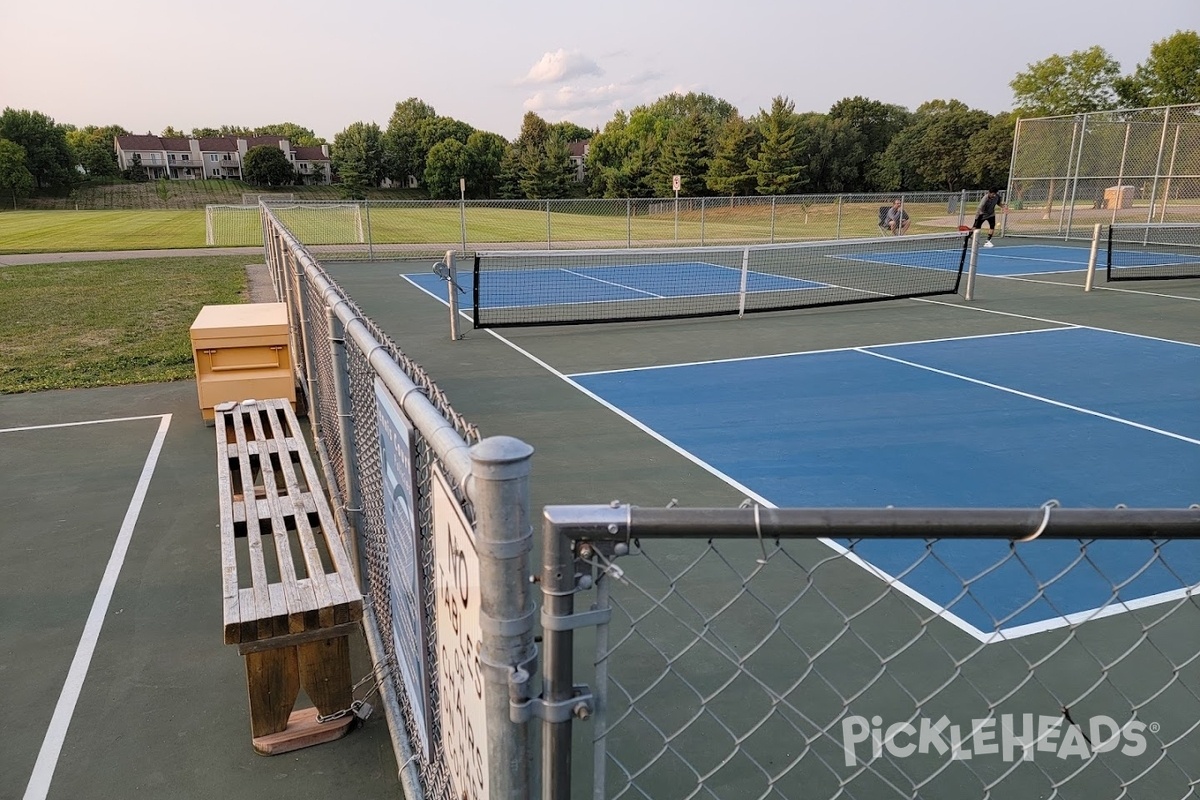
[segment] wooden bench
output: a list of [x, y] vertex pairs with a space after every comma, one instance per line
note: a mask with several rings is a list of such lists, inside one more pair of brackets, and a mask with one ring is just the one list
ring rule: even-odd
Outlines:
[[[219, 404], [214, 410], [217, 445], [225, 644], [235, 644], [245, 658], [253, 745], [257, 753], [271, 755], [341, 738], [355, 719], [351, 713], [323, 722], [318, 720], [349, 708], [353, 699], [348, 634], [357, 629], [362, 619], [362, 594], [290, 402], [282, 399]], [[300, 687], [305, 690], [314, 707], [293, 712]]]

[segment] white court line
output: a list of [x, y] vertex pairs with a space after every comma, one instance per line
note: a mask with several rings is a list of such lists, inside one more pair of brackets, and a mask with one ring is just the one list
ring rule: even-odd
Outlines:
[[[813, 350], [787, 352], [775, 354], [733, 357], [689, 362], [679, 362], [661, 365], [652, 365], [586, 372], [570, 373], [571, 377], [578, 377], [664, 369], [672, 369], [678, 367], [697, 366], [741, 362], [854, 351], [863, 346], [845, 346]], [[878, 348], [961, 341], [1067, 330], [1076, 329], [1081, 326], [1066, 325], [1059, 327], [948, 337], [943, 337], [869, 345], [868, 347]]]
[[64, 423], [60, 423], [30, 426], [16, 427], [4, 429], [0, 429], [0, 433], [16, 432], [51, 429], [55, 428], [72, 427], [116, 422], [133, 421], [147, 419], [160, 419], [164, 415], [146, 415], [138, 416], [115, 418], [97, 419]]
[[[1017, 275], [987, 275], [979, 272], [980, 277], [1009, 280], [1075, 288], [1082, 288], [1081, 284], [1069, 282], [1042, 280], [1035, 279], [1027, 276], [1037, 274], [1047, 275], [1066, 274], [1077, 271], [1069, 271], [1038, 273], [1028, 273]], [[1111, 291], [1195, 302], [1200, 302], [1200, 297], [1193, 297], [1166, 293], [1116, 287], [1104, 285], [1095, 285], [1092, 290], [1101, 291]]]
[[854, 348], [856, 352], [971, 383], [1006, 393], [1088, 415], [1196, 445], [1200, 445], [1200, 440], [1101, 412], [994, 383], [872, 351], [866, 348]]
[[[88, 616], [84, 629], [23, 797], [27, 800], [44, 800], [47, 796], [62, 748], [107, 612], [108, 607], [167, 432], [172, 418], [172, 414], [156, 415], [160, 420], [158, 430], [148, 454]], [[98, 420], [94, 422], [106, 422], [153, 418], [153, 417], [126, 417], [121, 420]], [[70, 423], [60, 426], [37, 426], [32, 429], [92, 423]]]
[[593, 276], [588, 275], [565, 268], [559, 268], [558, 271], [571, 275], [618, 288], [624, 289], [656, 298], [661, 299], [664, 297], [655, 293], [643, 290], [624, 284], [606, 280]]

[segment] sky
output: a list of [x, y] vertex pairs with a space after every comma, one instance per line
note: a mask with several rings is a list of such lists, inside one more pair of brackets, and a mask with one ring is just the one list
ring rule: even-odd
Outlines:
[[840, 99], [857, 95], [913, 109], [929, 99], [955, 99], [993, 114], [1012, 108], [1011, 79], [1033, 62], [1099, 45], [1120, 63], [1124, 75], [1146, 60], [1152, 44], [1180, 30], [1200, 30], [1200, 0], [999, 0], [980, 4], [953, 0], [689, 0], [611, 0], [573, 3], [536, 0], [338, 0], [208, 0], [190, 3], [143, 0], [6, 0], [0, 12], [0, 106], [40, 111], [61, 124], [122, 126], [134, 133], [294, 122], [329, 140], [354, 122], [376, 122], [384, 129], [397, 102], [416, 96], [442, 114], [513, 139], [527, 110], [551, 122], [566, 120], [591, 128], [604, 126], [619, 108], [627, 111], [672, 92], [704, 92], [730, 102], [747, 117], [783, 94], [801, 111], [826, 111]]

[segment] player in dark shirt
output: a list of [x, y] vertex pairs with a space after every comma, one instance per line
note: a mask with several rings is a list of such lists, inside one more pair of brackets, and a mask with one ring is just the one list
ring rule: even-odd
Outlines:
[[978, 205], [973, 227], [976, 231], [981, 229], [984, 222], [989, 224], [989, 232], [983, 247], [993, 247], [992, 240], [996, 223], [995, 211], [998, 205], [1001, 209], [1005, 207], [1000, 198], [998, 189], [989, 189]]

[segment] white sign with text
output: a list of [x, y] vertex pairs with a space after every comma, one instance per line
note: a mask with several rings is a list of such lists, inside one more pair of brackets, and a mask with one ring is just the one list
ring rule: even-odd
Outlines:
[[433, 508], [437, 639], [441, 735], [453, 797], [469, 800], [487, 800], [489, 786], [486, 713], [483, 677], [480, 663], [481, 647], [479, 562], [475, 551], [473, 530], [441, 470], [433, 469]]

